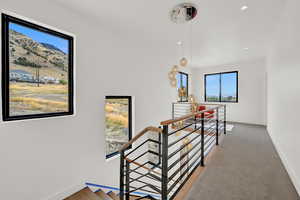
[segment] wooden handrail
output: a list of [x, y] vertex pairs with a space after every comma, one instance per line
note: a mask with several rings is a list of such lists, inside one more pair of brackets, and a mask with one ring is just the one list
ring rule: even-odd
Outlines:
[[141, 137], [146, 133], [150, 131], [160, 133], [162, 133], [162, 129], [160, 128], [149, 126], [151, 127], [148, 127], [144, 129], [138, 134], [127, 143], [123, 145], [121, 149], [119, 150], [120, 152], [126, 149], [131, 145], [137, 140]]
[[181, 121], [194, 117], [197, 115], [202, 114], [209, 111], [214, 110], [220, 107], [225, 106], [223, 105], [219, 105], [214, 107], [213, 107], [205, 110], [196, 112], [191, 114], [185, 115], [181, 117], [177, 118], [164, 121], [163, 120], [160, 124], [164, 126], [164, 125], [168, 125]]

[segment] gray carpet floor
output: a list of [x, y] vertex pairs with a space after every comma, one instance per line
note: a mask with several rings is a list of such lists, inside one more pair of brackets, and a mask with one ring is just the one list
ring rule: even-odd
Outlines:
[[252, 125], [240, 124], [235, 124], [232, 132], [223, 137], [219, 148], [208, 163], [204, 172], [193, 186], [193, 187], [186, 200], [298, 200], [300, 199], [279, 157], [267, 132], [265, 127]]

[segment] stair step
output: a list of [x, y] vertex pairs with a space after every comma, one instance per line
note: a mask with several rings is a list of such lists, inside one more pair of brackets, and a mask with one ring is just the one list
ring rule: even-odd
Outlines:
[[113, 192], [111, 191], [106, 194], [109, 196], [114, 200], [120, 200], [120, 198]]
[[103, 200], [94, 193], [87, 187], [83, 189], [78, 192], [77, 192], [69, 197], [68, 197], [63, 200]]
[[106, 194], [103, 190], [100, 189], [96, 191], [95, 193], [99, 198], [100, 196], [101, 200], [113, 200], [110, 196]]

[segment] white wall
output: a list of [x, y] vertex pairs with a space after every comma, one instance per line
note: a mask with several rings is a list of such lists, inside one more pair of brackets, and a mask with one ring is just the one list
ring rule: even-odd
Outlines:
[[227, 107], [227, 119], [230, 121], [266, 125], [266, 74], [265, 59], [258, 59], [245, 62], [241, 62], [227, 65], [217, 66], [213, 67], [195, 68], [192, 71], [193, 78], [192, 82], [193, 86], [193, 92], [198, 100], [200, 100], [200, 102], [204, 102], [204, 75], [206, 74], [222, 72], [233, 71], [238, 71], [238, 103], [226, 103]]
[[300, 20], [299, 22], [300, 15], [299, 11], [300, 3], [298, 0], [288, 0], [287, 3], [286, 8], [283, 14], [270, 49], [270, 53], [267, 59], [268, 81], [268, 122], [267, 124], [269, 133], [297, 189], [300, 195], [300, 161], [299, 157], [300, 153], [300, 141], [299, 120], [300, 106], [299, 108], [300, 96], [300, 81], [299, 77], [300, 73]]
[[96, 21], [57, 5], [50, 1], [43, 1], [29, 0], [25, 1], [11, 0], [1, 0], [0, 9], [8, 10], [49, 25], [73, 33], [77, 36], [77, 90], [77, 115], [72, 117], [56, 118], [28, 121], [4, 123], [0, 121], [0, 199], [21, 200], [37, 200], [44, 199], [78, 184], [88, 181], [104, 185], [117, 186], [119, 181], [119, 159], [105, 162], [104, 135], [104, 95], [130, 95], [135, 96], [135, 122], [137, 131], [149, 125], [158, 126], [160, 121], [171, 118], [171, 104], [175, 99], [175, 90], [170, 88], [167, 74], [174, 62], [172, 48], [166, 49], [151, 41], [142, 40], [143, 36], [125, 34], [112, 28], [117, 26], [105, 21]]

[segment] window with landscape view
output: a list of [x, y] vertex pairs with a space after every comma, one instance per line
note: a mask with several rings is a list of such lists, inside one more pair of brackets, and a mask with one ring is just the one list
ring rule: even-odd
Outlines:
[[2, 74], [3, 78], [2, 83], [3, 120], [6, 121], [59, 116], [66, 115], [71, 115], [74, 113], [73, 78], [73, 46], [74, 40], [73, 36], [64, 34], [64, 33], [28, 21], [3, 14], [2, 17], [2, 29], [3, 57]]
[[121, 147], [125, 144], [130, 140], [131, 140], [132, 134], [132, 100], [130, 96], [107, 96], [105, 104], [105, 121], [106, 125], [105, 129], [106, 145], [106, 158], [110, 158], [117, 154]]
[[211, 74], [206, 74], [205, 77], [205, 101], [208, 102], [230, 102], [237, 103], [238, 101], [238, 73], [239, 72], [236, 71], [232, 72], [227, 72]]
[[182, 72], [178, 72], [177, 77], [177, 88], [179, 100], [180, 102], [184, 102], [188, 101], [188, 74]]

